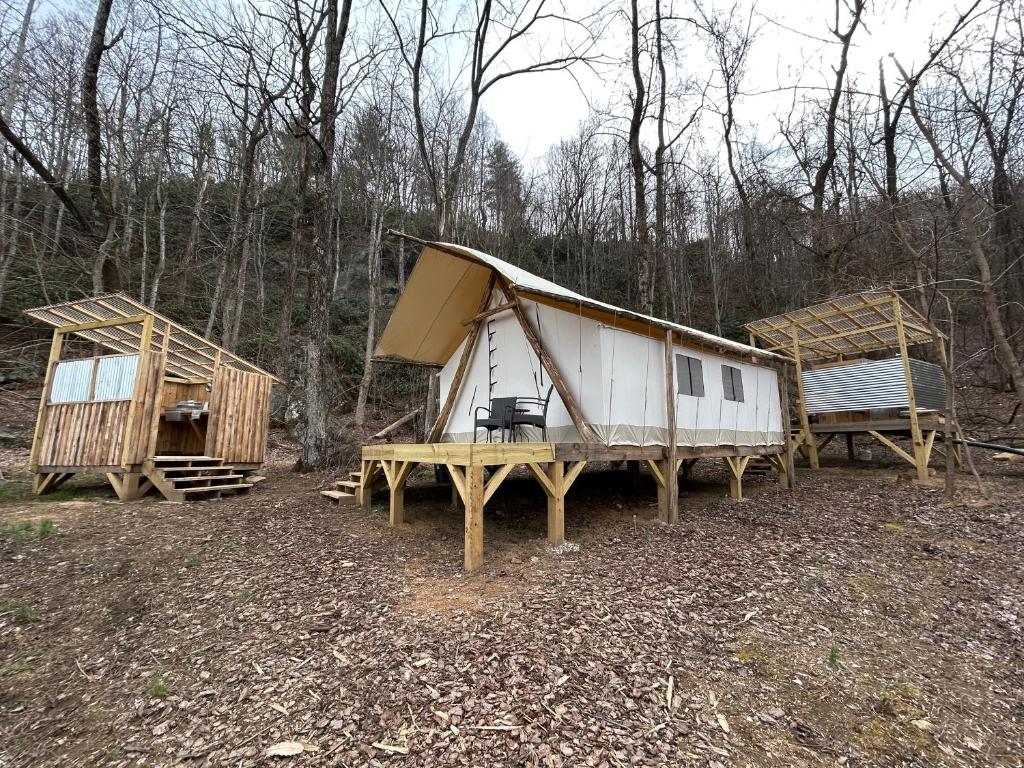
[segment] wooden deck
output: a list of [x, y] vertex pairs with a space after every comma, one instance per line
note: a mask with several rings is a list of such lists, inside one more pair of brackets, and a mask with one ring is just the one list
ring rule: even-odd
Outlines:
[[[376, 445], [364, 446], [356, 496], [364, 509], [368, 509], [373, 493], [386, 487], [389, 492], [389, 524], [396, 525], [404, 522], [404, 487], [410, 472], [420, 463], [445, 465], [452, 479], [454, 501], [461, 500], [465, 510], [464, 545], [464, 565], [467, 570], [475, 570], [483, 565], [483, 509], [515, 466], [525, 465], [547, 495], [548, 543], [558, 545], [565, 541], [564, 515], [566, 494], [589, 461], [629, 461], [646, 464], [658, 486], [659, 516], [666, 523], [676, 523], [678, 512], [677, 502], [678, 474], [681, 467], [700, 458], [722, 458], [731, 472], [730, 493], [735, 498], [742, 498], [742, 476], [751, 458], [764, 457], [778, 470], [781, 484], [790, 486], [793, 478], [790, 454], [783, 445], [760, 447], [715, 446], [698, 448], [679, 446], [673, 451], [661, 446], [609, 446], [592, 443], [437, 443]], [[489, 477], [485, 477], [485, 467], [493, 468]]]

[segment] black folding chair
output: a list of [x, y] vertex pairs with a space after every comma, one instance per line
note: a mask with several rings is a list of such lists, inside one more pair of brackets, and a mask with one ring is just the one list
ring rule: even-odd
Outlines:
[[[476, 442], [477, 430], [483, 427], [487, 432], [487, 441], [491, 443], [493, 430], [500, 429], [502, 433], [502, 442], [505, 442], [505, 429], [512, 433], [512, 420], [515, 413], [517, 398], [513, 397], [492, 398], [489, 408], [485, 406], [478, 406], [474, 413], [474, 442]], [[480, 417], [481, 410], [488, 415]]]
[[[553, 383], [544, 398], [517, 398], [517, 407], [513, 415], [512, 421], [513, 433], [516, 427], [523, 426], [532, 426], [540, 429], [542, 433], [542, 441], [547, 442], [546, 419], [553, 388]], [[532, 407], [531, 411], [519, 408], [523, 403]], [[536, 413], [533, 409], [539, 410]]]

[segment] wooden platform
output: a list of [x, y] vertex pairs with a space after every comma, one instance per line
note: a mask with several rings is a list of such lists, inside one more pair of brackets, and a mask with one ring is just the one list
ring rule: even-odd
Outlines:
[[[658, 487], [659, 518], [667, 523], [675, 523], [678, 515], [677, 492], [679, 471], [700, 458], [722, 458], [730, 471], [730, 493], [736, 499], [742, 498], [742, 478], [749, 462], [756, 457], [763, 457], [778, 471], [781, 484], [791, 486], [793, 476], [790, 455], [783, 445], [760, 447], [715, 446], [698, 448], [677, 446], [675, 451], [659, 446], [609, 446], [593, 443], [443, 443], [364, 445], [360, 471], [352, 473], [352, 480], [343, 483], [349, 490], [324, 492], [325, 496], [340, 501], [348, 497], [368, 509], [374, 492], [387, 488], [389, 492], [389, 516], [391, 526], [404, 522], [404, 487], [409, 474], [419, 463], [438, 464], [446, 467], [452, 479], [454, 502], [461, 501], [465, 509], [464, 564], [466, 570], [475, 570], [483, 565], [483, 509], [507, 476], [518, 465], [525, 465], [547, 495], [548, 543], [558, 545], [565, 541], [564, 518], [566, 494], [587, 464], [594, 461], [625, 461], [646, 464]], [[492, 467], [489, 477], [484, 476], [486, 467]]]

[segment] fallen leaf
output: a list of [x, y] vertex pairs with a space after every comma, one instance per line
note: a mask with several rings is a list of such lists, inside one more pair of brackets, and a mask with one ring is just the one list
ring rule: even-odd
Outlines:
[[730, 733], [730, 727], [728, 722], [725, 716], [720, 713], [716, 713], [717, 720], [720, 726], [725, 733]]
[[971, 737], [965, 737], [964, 741], [967, 746], [974, 751], [979, 752], [982, 750], [982, 746], [981, 742]]
[[428, 657], [415, 661], [412, 666], [419, 668], [424, 666], [430, 663], [432, 659]]
[[270, 703], [269, 706], [276, 711], [282, 714], [287, 716], [289, 714], [285, 707], [279, 704], [275, 703]]
[[288, 757], [300, 754], [304, 751], [304, 745], [296, 741], [284, 741], [275, 744], [267, 748], [265, 752], [265, 756], [272, 757]]
[[374, 742], [371, 746], [385, 751], [400, 754], [409, 754], [409, 748], [395, 745], [386, 744], [381, 742]]
[[563, 675], [555, 681], [554, 687], [559, 687], [565, 684], [569, 678], [569, 675]]
[[924, 731], [929, 732], [934, 730], [934, 726], [929, 721], [922, 719], [916, 719], [911, 721], [911, 724], [920, 730]]

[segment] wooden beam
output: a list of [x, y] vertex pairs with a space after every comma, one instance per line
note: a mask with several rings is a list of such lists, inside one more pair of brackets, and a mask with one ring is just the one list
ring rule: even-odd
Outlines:
[[[793, 442], [790, 438], [791, 432], [791, 420], [788, 387], [788, 369], [780, 367], [777, 371], [779, 382], [782, 428], [785, 450], [784, 454], [785, 476], [786, 481], [785, 486], [791, 490], [795, 489], [795, 478], [794, 447]], [[780, 480], [783, 474], [780, 470]]]
[[469, 466], [466, 471], [466, 488], [464, 530], [464, 566], [466, 571], [473, 571], [479, 569], [483, 564], [483, 519], [485, 484], [484, 486], [484, 466]]
[[886, 437], [881, 433], [870, 429], [867, 433], [888, 447], [916, 468], [917, 464], [914, 456], [907, 452], [891, 440]]
[[815, 470], [819, 469], [819, 461], [816, 443], [811, 436], [809, 419], [806, 407], [806, 400], [802, 376], [802, 362], [797, 327], [793, 324], [790, 329], [792, 346], [795, 363], [795, 369], [798, 392], [798, 401], [799, 417], [803, 431], [806, 437], [807, 456], [811, 469]]
[[[482, 320], [477, 320], [470, 331], [443, 406], [427, 437], [426, 442], [435, 444], [441, 436], [452, 411], [479, 337], [483, 324]], [[490, 299], [493, 292], [495, 277], [493, 271], [480, 302], [479, 309], [483, 311]]]
[[44, 382], [40, 400], [30, 453], [30, 471], [35, 473], [39, 464], [39, 453], [46, 420], [48, 402], [51, 390], [53, 374], [62, 350], [64, 335], [61, 331], [54, 331], [44, 377]]
[[448, 470], [454, 487], [461, 498], [464, 504], [466, 504], [467, 493], [465, 473], [461, 467], [453, 464], [445, 464]]
[[665, 477], [659, 462], [652, 459], [644, 459], [659, 488], [664, 490], [665, 486]]
[[540, 465], [534, 462], [528, 462], [527, 466], [530, 471], [549, 497], [555, 494], [556, 490], [551, 482], [547, 473]]
[[672, 524], [678, 522], [678, 498], [677, 451], [678, 445], [676, 409], [677, 396], [674, 372], [674, 359], [673, 336], [672, 331], [667, 331], [664, 340], [664, 361], [665, 369], [664, 376], [667, 416], [666, 425], [667, 429], [666, 476], [667, 483], [666, 494], [667, 508], [665, 522]]
[[516, 299], [513, 310], [534, 352], [547, 372], [552, 383], [555, 387], [576, 428], [584, 442], [591, 443], [598, 442], [596, 437], [585, 421], [584, 417], [575, 399], [554, 362], [547, 353], [526, 316], [520, 303]]
[[902, 311], [902, 302], [898, 295], [893, 294], [893, 304], [897, 336], [904, 374], [914, 454], [914, 462], [918, 481], [924, 481], [928, 479], [928, 456], [917, 414], [916, 400], [908, 351]]
[[587, 464], [587, 460], [581, 460], [576, 462], [575, 462], [568, 472], [565, 473], [564, 482], [564, 490], [567, 492], [571, 487], [582, 471]]
[[[127, 471], [128, 457], [134, 454], [137, 446], [133, 444], [135, 423], [140, 405], [139, 400], [141, 395], [151, 396], [153, 392], [142, 392], [142, 384], [148, 373], [148, 365], [147, 354], [152, 337], [153, 323], [153, 315], [146, 315], [143, 324], [143, 331], [140, 339], [138, 360], [133, 387], [132, 398], [128, 408], [122, 443], [121, 462], [126, 471], [126, 477], [128, 477]], [[149, 429], [145, 432], [148, 438]]]
[[743, 500], [742, 487], [742, 476], [751, 457], [747, 456], [738, 456], [736, 457], [725, 457], [725, 461], [730, 472], [730, 496], [737, 500]]
[[394, 526], [404, 523], [404, 489], [409, 467], [412, 462], [396, 461], [392, 463], [390, 477], [391, 482], [389, 488], [390, 492], [389, 503], [389, 525]]
[[416, 417], [422, 410], [422, 408], [418, 408], [405, 415], [388, 425], [373, 436], [374, 439], [381, 439], [396, 430]]
[[554, 491], [548, 495], [547, 504], [547, 542], [555, 547], [565, 542], [565, 523], [564, 519], [565, 505], [565, 476], [564, 472], [565, 464], [559, 460], [548, 463], [547, 470], [547, 477]]
[[[61, 332], [68, 334], [111, 327], [144, 323], [147, 318], [151, 319], [152, 315], [142, 314], [129, 316], [105, 319], [100, 319], [60, 327]], [[130, 333], [127, 329], [125, 333]]]
[[469, 319], [462, 322], [462, 326], [468, 326], [510, 309], [514, 309], [514, 301], [509, 301], [481, 312]]
[[486, 505], [491, 498], [498, 489], [502, 482], [514, 468], [515, 464], [510, 463], [503, 465], [493, 473], [486, 483], [484, 493], [483, 503]]

